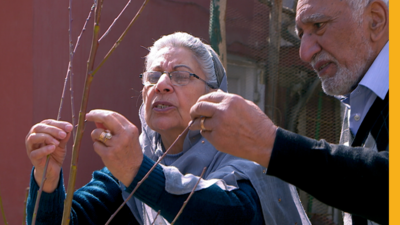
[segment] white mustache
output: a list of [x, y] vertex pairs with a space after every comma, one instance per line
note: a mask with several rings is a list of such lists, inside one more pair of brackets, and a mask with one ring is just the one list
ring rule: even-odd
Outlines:
[[318, 54], [317, 54], [311, 62], [311, 64], [310, 62], [311, 66], [315, 69], [313, 70], [317, 70], [317, 68], [315, 68], [316, 63], [318, 63], [320, 61], [331, 61], [337, 64], [337, 60], [330, 54], [326, 52], [322, 52]]

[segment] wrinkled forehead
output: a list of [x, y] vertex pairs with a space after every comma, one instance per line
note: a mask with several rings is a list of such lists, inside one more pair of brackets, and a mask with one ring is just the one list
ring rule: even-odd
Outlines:
[[186, 49], [178, 47], [169, 47], [169, 46], [160, 49], [152, 54], [151, 58], [148, 65], [147, 64], [148, 69], [152, 69], [156, 68], [160, 69], [169, 70], [173, 68], [175, 64], [184, 64], [188, 63], [188, 60], [190, 63], [191, 54]]
[[296, 23], [302, 22], [303, 23], [307, 22], [307, 20], [311, 19], [315, 19], [316, 17], [320, 17], [325, 14], [327, 9], [329, 8], [327, 3], [333, 1], [331, 0], [299, 0], [296, 11]]
[[160, 49], [152, 55], [146, 67], [147, 71], [171, 71], [176, 70], [179, 68], [185, 68], [185, 70], [194, 73], [203, 78], [204, 78], [203, 73], [199, 70], [201, 70], [200, 65], [198, 61], [196, 56], [188, 49], [184, 47], [165, 47]]
[[153, 68], [159, 66], [160, 66], [160, 64], [167, 59], [174, 59], [174, 57], [172, 57], [173, 51], [173, 47], [165, 47], [163, 48], [162, 48], [157, 51], [152, 52], [149, 56], [148, 61], [147, 68]]
[[310, 4], [310, 0], [299, 0], [297, 5], [296, 12], [296, 18], [300, 17], [300, 16], [306, 12], [306, 10], [310, 10], [312, 7], [312, 1]]
[[344, 12], [348, 10], [349, 5], [347, 0], [299, 0], [296, 11], [296, 29], [300, 26], [305, 24], [317, 22], [323, 20], [327, 20], [336, 17]]

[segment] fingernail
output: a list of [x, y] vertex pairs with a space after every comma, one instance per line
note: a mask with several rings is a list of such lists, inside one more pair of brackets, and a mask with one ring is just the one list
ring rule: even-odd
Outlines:
[[64, 138], [66, 137], [66, 133], [62, 131], [60, 131], [59, 134], [59, 138], [63, 139]]
[[68, 124], [65, 126], [65, 130], [68, 132], [71, 131], [73, 127], [71, 126], [73, 125]]

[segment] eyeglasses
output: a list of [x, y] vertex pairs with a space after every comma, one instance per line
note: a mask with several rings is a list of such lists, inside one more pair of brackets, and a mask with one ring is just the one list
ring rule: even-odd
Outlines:
[[164, 71], [165, 72], [153, 71], [148, 71], [150, 72], [145, 72], [139, 76], [142, 80], [143, 85], [147, 86], [151, 86], [155, 85], [163, 74], [167, 74], [169, 77], [171, 81], [174, 86], [184, 86], [188, 84], [190, 80], [190, 77], [194, 77], [206, 83], [206, 85], [213, 89], [215, 89], [215, 87], [214, 87], [206, 81], [195, 74], [191, 73], [187, 71], [174, 71], [170, 72]]

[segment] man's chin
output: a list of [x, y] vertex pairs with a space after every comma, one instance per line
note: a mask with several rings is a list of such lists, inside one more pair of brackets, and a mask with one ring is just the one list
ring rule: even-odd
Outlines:
[[321, 80], [322, 84], [322, 88], [324, 92], [325, 93], [330, 96], [335, 96], [346, 95], [350, 93], [351, 92], [351, 88], [348, 88], [347, 85], [339, 84], [334, 82], [330, 79], [324, 79], [326, 80]]

